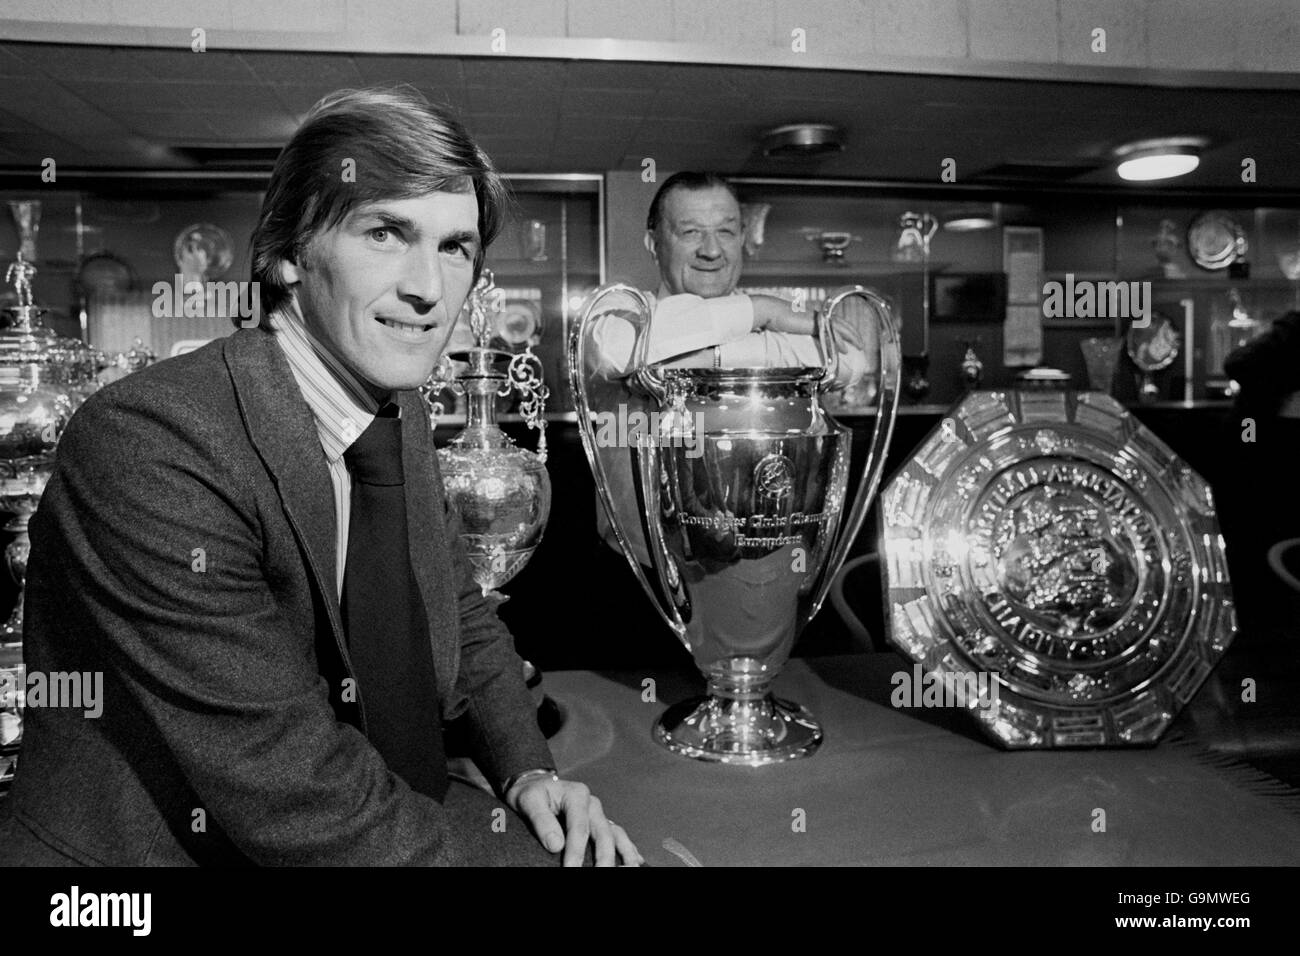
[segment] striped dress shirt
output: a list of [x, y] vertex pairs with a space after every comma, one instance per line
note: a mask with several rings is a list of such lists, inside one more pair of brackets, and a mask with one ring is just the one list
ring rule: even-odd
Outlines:
[[374, 420], [380, 404], [351, 373], [306, 327], [295, 295], [285, 308], [270, 314], [268, 321], [276, 340], [284, 352], [302, 394], [313, 414], [324, 453], [328, 462], [336, 509], [336, 582], [340, 603], [342, 598], [348, 538], [351, 495], [351, 478], [343, 454]]

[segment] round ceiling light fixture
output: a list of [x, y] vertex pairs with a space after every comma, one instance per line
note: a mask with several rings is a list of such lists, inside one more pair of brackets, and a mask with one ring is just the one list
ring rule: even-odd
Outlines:
[[942, 215], [943, 230], [957, 233], [978, 231], [996, 227], [1000, 221], [1000, 204], [994, 203], [990, 205], [952, 208], [945, 211]]
[[1188, 174], [1199, 166], [1201, 152], [1208, 143], [1203, 137], [1166, 137], [1138, 141], [1121, 146], [1114, 151], [1118, 175], [1126, 181], [1143, 182], [1165, 180]]
[[765, 155], [774, 158], [807, 158], [818, 157], [844, 150], [841, 128], [830, 124], [816, 123], [785, 124], [768, 130], [761, 135], [761, 143]]

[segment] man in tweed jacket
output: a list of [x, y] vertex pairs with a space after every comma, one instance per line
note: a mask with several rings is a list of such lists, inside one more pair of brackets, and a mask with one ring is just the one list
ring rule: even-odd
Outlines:
[[[508, 633], [478, 593], [445, 506], [429, 423], [415, 388], [433, 369], [500, 221], [503, 188], [489, 161], [454, 120], [408, 92], [362, 91], [330, 96], [317, 105], [278, 160], [254, 237], [254, 270], [266, 319], [188, 355], [165, 361], [103, 389], [76, 413], [60, 442], [57, 467], [31, 525], [25, 652], [29, 672], [103, 672], [102, 716], [93, 720], [70, 708], [31, 707], [16, 781], [0, 829], [0, 864], [525, 864], [578, 863], [591, 843], [597, 864], [639, 863], [637, 851], [584, 786], [555, 776]], [[513, 814], [501, 833], [501, 804], [484, 792], [454, 781], [441, 802], [415, 790], [390, 769], [366, 735], [365, 700], [384, 689], [354, 685], [339, 607], [347, 514], [338, 492], [348, 472], [332, 439], [363, 426], [386, 399], [399, 406], [410, 561], [427, 616], [442, 718], [469, 715], [477, 763]]]

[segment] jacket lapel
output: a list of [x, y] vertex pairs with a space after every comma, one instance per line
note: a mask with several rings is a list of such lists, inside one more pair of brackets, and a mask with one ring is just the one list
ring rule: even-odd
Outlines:
[[[270, 332], [254, 328], [238, 330], [229, 337], [225, 352], [236, 395], [250, 438], [273, 478], [289, 521], [298, 537], [313, 577], [324, 598], [332, 635], [344, 662], [348, 659], [337, 593], [335, 506], [329, 470], [314, 419], [282, 351]], [[458, 582], [451, 554], [445, 515], [445, 502], [430, 422], [418, 392], [408, 391], [397, 394], [403, 422], [403, 458], [411, 563], [426, 608], [440, 701], [451, 701], [459, 658]]]
[[338, 605], [336, 571], [336, 524], [333, 492], [329, 470], [312, 412], [302, 395], [285, 356], [271, 333], [260, 328], [240, 329], [228, 337], [225, 352], [237, 402], [252, 444], [268, 469], [306, 559], [311, 574], [322, 595], [334, 641], [346, 662], [347, 658], [343, 627]]

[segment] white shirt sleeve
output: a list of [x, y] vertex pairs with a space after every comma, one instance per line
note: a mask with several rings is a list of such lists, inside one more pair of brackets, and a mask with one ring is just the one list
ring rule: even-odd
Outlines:
[[[821, 348], [814, 336], [777, 332], [761, 331], [723, 345], [720, 350], [720, 365], [725, 368], [821, 368], [824, 364]], [[856, 347], [839, 351], [836, 378], [847, 387], [854, 387], [868, 371], [868, 356]]]
[[720, 363], [723, 368], [764, 368], [820, 367], [824, 364], [819, 346], [813, 336], [800, 335], [778, 332], [761, 331], [723, 345], [721, 349]]
[[[647, 359], [652, 365], [690, 353], [747, 338], [754, 325], [753, 305], [748, 296], [738, 295], [707, 299], [690, 293], [664, 297], [656, 302]], [[599, 357], [598, 366], [607, 374], [622, 376], [630, 369], [637, 330], [629, 312], [619, 310], [605, 313], [591, 325], [590, 343]]]

